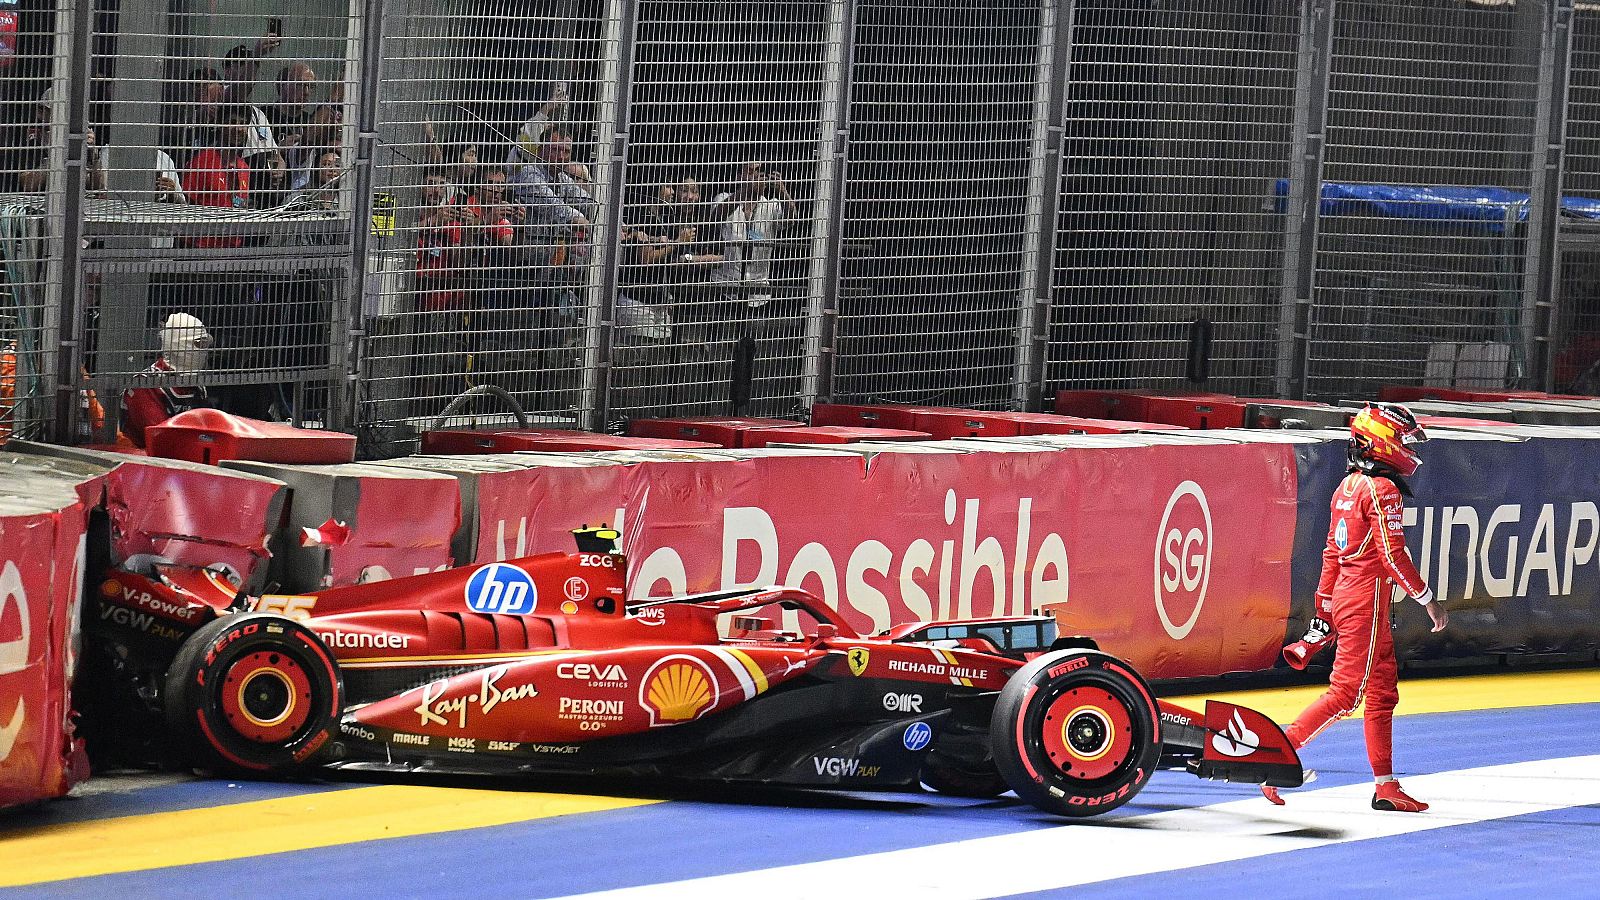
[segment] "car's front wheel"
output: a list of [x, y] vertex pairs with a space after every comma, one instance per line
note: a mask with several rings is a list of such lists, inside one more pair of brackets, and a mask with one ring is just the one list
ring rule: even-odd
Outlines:
[[312, 765], [331, 742], [342, 704], [342, 684], [336, 661], [314, 632], [295, 621], [272, 613], [246, 613], [217, 619], [195, 632], [179, 650], [166, 676], [165, 712], [179, 745], [188, 749], [191, 761], [200, 766], [262, 776], [289, 774]]
[[997, 769], [1020, 798], [1043, 810], [1065, 816], [1082, 817], [1100, 814], [1126, 803], [1148, 782], [1159, 759], [1161, 744], [1159, 710], [1147, 684], [1128, 664], [1100, 651], [1073, 649], [1042, 655], [1015, 673], [1002, 691], [993, 711], [990, 735]]

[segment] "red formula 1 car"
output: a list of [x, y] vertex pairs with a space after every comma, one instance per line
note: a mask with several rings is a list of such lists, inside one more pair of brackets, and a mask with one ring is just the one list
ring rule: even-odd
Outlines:
[[1135, 669], [1080, 638], [1057, 638], [1054, 620], [1042, 616], [910, 624], [864, 637], [818, 597], [792, 588], [743, 589], [661, 599], [626, 601], [623, 557], [610, 551], [615, 532], [577, 531], [580, 552], [547, 554], [302, 595], [241, 596], [215, 572], [158, 565], [149, 577], [118, 570], [103, 583], [87, 629], [100, 688], [124, 720], [102, 728], [125, 737], [152, 720], [191, 764], [268, 777], [316, 766], [651, 776], [851, 789], [928, 787], [963, 796], [996, 796], [1009, 789], [1041, 809], [1070, 817], [1106, 812], [1134, 797], [1158, 767], [1184, 768], [1201, 777], [1295, 787], [1303, 782], [1302, 766], [1277, 725], [1258, 712], [1212, 700], [1202, 715], [1158, 700]]

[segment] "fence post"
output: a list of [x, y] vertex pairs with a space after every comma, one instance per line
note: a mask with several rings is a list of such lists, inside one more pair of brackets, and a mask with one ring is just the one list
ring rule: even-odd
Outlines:
[[1035, 93], [1033, 142], [1025, 220], [1034, 224], [1025, 234], [1022, 250], [1022, 272], [1014, 348], [1013, 403], [1025, 411], [1041, 409], [1049, 341], [1055, 255], [1063, 165], [1062, 144], [1065, 122], [1067, 82], [1070, 72], [1074, 0], [1052, 0], [1041, 7], [1038, 40], [1038, 65], [1043, 68]]
[[828, 55], [824, 77], [828, 79], [823, 102], [822, 129], [818, 143], [819, 164], [813, 203], [813, 218], [822, 224], [813, 233], [810, 252], [804, 358], [801, 385], [801, 405], [808, 410], [816, 403], [834, 400], [834, 377], [836, 369], [840, 276], [842, 266], [844, 214], [849, 154], [849, 111], [854, 59], [856, 0], [843, 0], [829, 5]]
[[[599, 255], [598, 273], [591, 272], [585, 312], [582, 384], [578, 412], [580, 424], [596, 432], [607, 431], [612, 380], [615, 299], [619, 281], [621, 225], [625, 201], [638, 0], [610, 0], [605, 43], [615, 47], [615, 53], [607, 53], [600, 85], [599, 107], [602, 111], [594, 184], [598, 220], [592, 224], [591, 238]], [[603, 111], [611, 110], [608, 120]]]
[[[57, 26], [57, 41], [64, 35], [70, 43], [62, 73], [63, 57], [59, 44], [54, 51], [56, 100], [66, 99], [63, 117], [52, 111], [51, 154], [47, 185], [47, 227], [60, 240], [49, 256], [60, 263], [47, 266], [47, 292], [54, 285], [53, 303], [47, 293], [47, 308], [54, 308], [55, 333], [45, 338], [56, 341], [55, 391], [51, 435], [58, 444], [74, 443], [80, 411], [78, 398], [83, 360], [83, 324], [79, 312], [82, 277], [83, 202], [86, 168], [86, 125], [90, 86], [90, 48], [94, 22], [94, 0], [75, 0], [64, 28]], [[58, 7], [58, 15], [66, 15], [66, 10]], [[107, 412], [115, 416], [115, 407]]]
[[1565, 134], [1574, 9], [1573, 0], [1545, 0], [1533, 14], [1517, 17], [1536, 29], [1539, 48], [1533, 128], [1530, 144], [1530, 185], [1521, 291], [1520, 331], [1523, 339], [1519, 370], [1512, 373], [1521, 386], [1550, 390], [1553, 382], [1553, 347], [1559, 322], [1556, 307], [1559, 298], [1560, 202], [1564, 169]]
[[1307, 394], [1308, 357], [1320, 213], [1320, 197], [1325, 153], [1326, 119], [1336, 0], [1302, 0], [1290, 171], [1284, 219], [1285, 236], [1278, 331], [1278, 348], [1275, 373], [1275, 393], [1282, 398], [1303, 399]]
[[340, 205], [350, 210], [351, 246], [345, 293], [349, 304], [342, 322], [336, 317], [332, 325], [329, 362], [330, 380], [327, 428], [352, 431], [360, 420], [360, 379], [366, 345], [366, 297], [369, 278], [374, 278], [371, 249], [375, 147], [378, 134], [378, 100], [390, 10], [389, 0], [349, 0], [353, 26], [359, 28], [359, 47], [352, 47], [347, 71], [359, 72], [360, 86], [356, 96], [354, 147], [356, 155], [349, 168], [355, 180], [349, 191], [349, 202]]

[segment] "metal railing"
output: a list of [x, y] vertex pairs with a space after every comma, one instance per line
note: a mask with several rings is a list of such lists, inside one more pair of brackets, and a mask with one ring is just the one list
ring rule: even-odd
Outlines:
[[1600, 379], [1600, 202], [1600, 166], [1600, 13], [1570, 0], [1217, 0], [1180, 4], [1106, 0], [822, 0], [735, 6], [703, 0], [310, 0], [292, 7], [270, 0], [43, 0], [21, 5], [16, 51], [0, 59], [8, 121], [0, 209], [5, 285], [0, 294], [0, 432], [109, 440], [123, 390], [199, 387], [233, 412], [360, 430], [371, 454], [399, 452], [456, 397], [476, 386], [499, 388], [538, 422], [606, 429], [643, 414], [797, 414], [821, 398], [1036, 408], [1058, 387], [1133, 386], [1327, 398], [1369, 393], [1384, 381], [1574, 388]]

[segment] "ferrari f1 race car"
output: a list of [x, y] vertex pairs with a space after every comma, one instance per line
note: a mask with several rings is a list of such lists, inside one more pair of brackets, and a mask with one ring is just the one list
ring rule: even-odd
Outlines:
[[86, 668], [94, 670], [116, 734], [157, 733], [188, 765], [277, 778], [321, 766], [408, 771], [551, 773], [678, 778], [848, 789], [916, 789], [919, 784], [961, 796], [994, 797], [1008, 790], [1045, 811], [1086, 817], [1114, 809], [1136, 795], [1158, 768], [1183, 768], [1202, 778], [1298, 787], [1305, 778], [1301, 763], [1278, 726], [1259, 712], [1212, 700], [1200, 714], [1157, 699], [1135, 669], [1082, 638], [1057, 638], [1055, 620], [1042, 616], [914, 623], [863, 636], [819, 597], [790, 587], [748, 588], [667, 598], [626, 600], [624, 556], [612, 551], [615, 531], [579, 529], [577, 553], [552, 553], [298, 595], [245, 596], [218, 572], [158, 564], [145, 575], [116, 570], [107, 576], [88, 615]]

